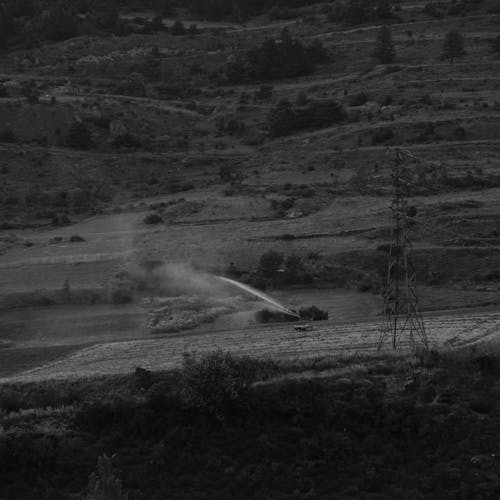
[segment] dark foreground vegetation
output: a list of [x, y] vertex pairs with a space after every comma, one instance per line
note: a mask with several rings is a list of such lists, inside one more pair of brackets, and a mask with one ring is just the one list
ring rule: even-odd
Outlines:
[[[111, 498], [116, 499], [226, 499], [437, 498], [498, 498], [500, 487], [498, 469], [500, 418], [499, 389], [500, 359], [471, 353], [431, 354], [409, 357], [358, 357], [315, 360], [300, 363], [250, 360], [219, 352], [197, 359], [187, 355], [182, 370], [174, 373], [153, 373], [140, 369], [127, 377], [3, 386], [0, 395], [0, 498], [13, 499]], [[327, 371], [331, 376], [319, 378], [310, 375]], [[301, 379], [289, 375], [303, 373]]]

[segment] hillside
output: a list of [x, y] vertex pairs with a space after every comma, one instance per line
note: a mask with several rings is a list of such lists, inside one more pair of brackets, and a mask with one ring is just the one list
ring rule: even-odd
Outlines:
[[[496, 0], [189, 0], [0, 0], [0, 468], [16, 455], [0, 482], [0, 498], [86, 498], [87, 480], [101, 455], [117, 453], [118, 471], [131, 498], [383, 498], [400, 498], [403, 487], [410, 498], [498, 498], [497, 451], [486, 442], [497, 430], [497, 361], [500, 294], [500, 9]], [[402, 356], [378, 351], [386, 280], [396, 155], [403, 159], [412, 245], [420, 302], [434, 360], [408, 355], [409, 340], [401, 339]], [[229, 408], [232, 422], [222, 422], [177, 390], [186, 381], [186, 352], [209, 359], [216, 350], [258, 369], [241, 408]], [[291, 463], [282, 450], [317, 423], [300, 451], [303, 465]], [[407, 462], [394, 478], [375, 452], [388, 441], [391, 467]], [[65, 457], [89, 446], [88, 454], [62, 468]], [[118, 443], [132, 428], [135, 441], [125, 451]], [[362, 426], [343, 435], [341, 423], [352, 419]], [[455, 429], [435, 448], [435, 434], [456, 425]], [[432, 464], [448, 464], [434, 476], [423, 457], [430, 455]], [[336, 380], [348, 377], [352, 391], [339, 391]], [[324, 396], [324, 413], [316, 417], [311, 408]], [[322, 452], [323, 430], [337, 424]], [[33, 443], [40, 447], [32, 461], [24, 455]], [[87, 408], [110, 396], [109, 408]], [[255, 461], [263, 455], [274, 479]], [[327, 471], [335, 471], [335, 479], [319, 486]], [[241, 449], [221, 438], [226, 429]], [[478, 438], [483, 422], [488, 430], [485, 438]], [[35, 473], [36, 483], [23, 485]], [[404, 414], [404, 426], [394, 424]]]

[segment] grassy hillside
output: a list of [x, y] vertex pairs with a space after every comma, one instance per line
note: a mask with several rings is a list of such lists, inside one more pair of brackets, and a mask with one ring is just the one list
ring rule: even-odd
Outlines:
[[[494, 498], [500, 493], [496, 438], [500, 424], [498, 410], [498, 359], [471, 352], [425, 356], [420, 358], [386, 356], [321, 359], [306, 363], [259, 362], [218, 352], [199, 359], [186, 358], [182, 371], [156, 374], [139, 369], [132, 375], [87, 381], [38, 383], [4, 386], [0, 399], [0, 495], [12, 499], [51, 498], [98, 498], [105, 491], [114, 498], [205, 498], [271, 498], [275, 499], [380, 498]], [[112, 461], [102, 460], [96, 477], [88, 481], [103, 454]]]

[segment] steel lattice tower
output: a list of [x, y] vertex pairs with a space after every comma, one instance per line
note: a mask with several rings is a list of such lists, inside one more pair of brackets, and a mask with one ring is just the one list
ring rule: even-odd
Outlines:
[[391, 340], [392, 348], [396, 349], [404, 336], [408, 336], [411, 347], [415, 349], [419, 343], [424, 349], [428, 349], [428, 343], [423, 319], [420, 312], [416, 286], [416, 274], [413, 264], [412, 247], [410, 235], [407, 198], [409, 193], [410, 182], [405, 158], [402, 152], [398, 151], [392, 171], [393, 199], [391, 206], [392, 217], [391, 240], [389, 251], [387, 278], [384, 302], [384, 308], [385, 324], [380, 336], [378, 349], [381, 349], [388, 338]]

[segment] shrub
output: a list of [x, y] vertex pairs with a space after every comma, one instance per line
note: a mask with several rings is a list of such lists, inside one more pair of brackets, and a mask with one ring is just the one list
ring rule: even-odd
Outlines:
[[364, 105], [368, 100], [368, 96], [365, 92], [361, 92], [349, 98], [349, 105], [353, 107], [360, 106]]
[[259, 263], [258, 271], [265, 276], [270, 277], [274, 275], [279, 272], [282, 267], [284, 263], [284, 255], [281, 253], [273, 250], [269, 250], [261, 256]]
[[456, 30], [450, 30], [446, 35], [443, 44], [443, 51], [442, 55], [444, 59], [449, 59], [452, 64], [455, 58], [464, 56], [466, 54], [465, 47], [465, 42], [464, 38], [461, 33]]
[[90, 131], [86, 125], [82, 122], [74, 122], [70, 128], [67, 135], [66, 140], [66, 146], [77, 149], [87, 150], [91, 148], [93, 144]]
[[133, 299], [133, 292], [129, 289], [125, 287], [119, 287], [112, 290], [110, 296], [110, 302], [115, 305], [131, 303]]
[[104, 454], [98, 460], [97, 470], [91, 474], [89, 479], [88, 494], [85, 500], [127, 500], [129, 496], [124, 493], [121, 482], [116, 476], [112, 463], [111, 458]]
[[146, 216], [143, 220], [144, 223], [150, 225], [159, 224], [163, 222], [162, 218], [159, 214], [155, 213], [151, 213]]
[[306, 107], [294, 107], [287, 100], [279, 102], [270, 112], [268, 119], [269, 129], [272, 137], [276, 137], [288, 135], [297, 131], [310, 128], [322, 128], [330, 126], [345, 119], [346, 113], [344, 109], [337, 101], [331, 100], [316, 101], [312, 102]]
[[393, 60], [395, 55], [394, 48], [394, 44], [392, 38], [392, 34], [390, 28], [384, 25], [379, 31], [377, 35], [373, 56], [380, 60], [381, 63], [386, 64], [390, 64]]
[[247, 358], [237, 358], [228, 352], [219, 350], [212, 353], [203, 355], [198, 359], [191, 355], [185, 353], [181, 373], [181, 394], [185, 403], [199, 409], [220, 421], [224, 421], [229, 415], [240, 407], [245, 401], [245, 397], [248, 393], [250, 385], [255, 377], [255, 373]]
[[18, 140], [14, 133], [9, 127], [5, 127], [3, 131], [1, 132], [0, 133], [0, 142], [9, 143], [16, 143]]
[[499, 53], [500, 53], [500, 35], [499, 35], [493, 39], [492, 42], [492, 48], [494, 52]]
[[176, 20], [172, 26], [170, 31], [172, 35], [177, 36], [181, 36], [186, 34], [186, 29], [184, 25], [181, 20]]
[[143, 147], [139, 138], [132, 134], [128, 133], [124, 133], [117, 136], [112, 140], [112, 145], [117, 148], [121, 148], [121, 147], [134, 149]]
[[267, 324], [268, 323], [287, 322], [294, 321], [297, 319], [295, 316], [287, 314], [282, 312], [276, 311], [272, 311], [268, 309], [263, 309], [255, 312], [255, 321], [259, 323]]
[[279, 40], [269, 39], [265, 41], [260, 45], [252, 48], [243, 56], [235, 57], [226, 65], [226, 76], [231, 83], [240, 83], [246, 80], [273, 80], [281, 78], [303, 76], [314, 71], [316, 64], [323, 62], [328, 56], [327, 52], [321, 42], [315, 42], [310, 45], [304, 45], [300, 40], [292, 38], [286, 28], [282, 32]]
[[16, 412], [24, 407], [24, 402], [22, 394], [18, 391], [4, 386], [0, 393], [0, 409], [8, 413], [11, 412]]
[[457, 140], [462, 141], [466, 139], [466, 132], [464, 128], [460, 126], [456, 128], [455, 133]]
[[145, 96], [146, 92], [144, 77], [141, 73], [133, 72], [126, 78], [120, 86], [119, 91], [124, 94], [132, 96], [141, 97]]
[[271, 85], [261, 85], [258, 91], [255, 96], [259, 100], [270, 100], [272, 99], [274, 87]]
[[71, 9], [62, 2], [52, 5], [44, 17], [42, 31], [46, 39], [53, 41], [62, 41], [77, 35], [77, 19]]
[[327, 311], [322, 310], [314, 305], [309, 307], [300, 309], [299, 312], [300, 317], [306, 320], [314, 321], [327, 320], [329, 316]]
[[379, 144], [384, 143], [394, 138], [394, 133], [391, 127], [386, 127], [380, 129], [376, 131], [372, 137], [372, 144], [375, 145]]

